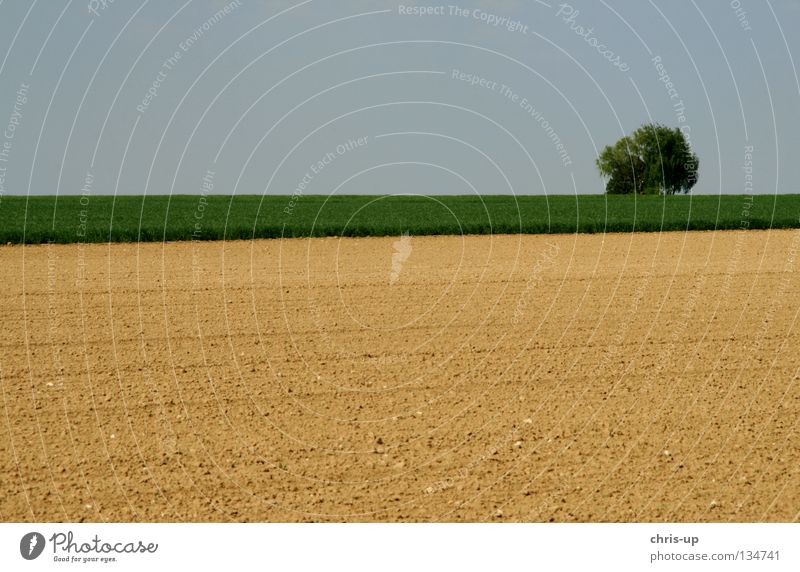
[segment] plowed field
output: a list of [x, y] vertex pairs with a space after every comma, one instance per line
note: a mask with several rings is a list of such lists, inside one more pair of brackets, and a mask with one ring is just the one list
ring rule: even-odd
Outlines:
[[15, 521], [794, 521], [800, 519], [800, 230], [647, 234], [313, 239], [151, 244], [8, 246], [0, 248], [0, 390], [0, 520]]

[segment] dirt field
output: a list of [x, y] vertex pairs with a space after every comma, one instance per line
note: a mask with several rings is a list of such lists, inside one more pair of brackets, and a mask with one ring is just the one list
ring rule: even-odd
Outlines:
[[800, 517], [800, 231], [732, 233], [335, 239], [124, 245], [1, 247], [0, 384], [3, 393], [0, 426], [0, 519], [8, 521], [797, 521]]

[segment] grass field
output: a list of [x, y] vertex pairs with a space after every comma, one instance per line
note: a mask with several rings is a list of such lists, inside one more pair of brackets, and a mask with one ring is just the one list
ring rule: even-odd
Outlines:
[[1, 197], [0, 202], [0, 242], [7, 243], [135, 242], [325, 236], [390, 236], [408, 232], [413, 235], [461, 234], [570, 233], [736, 229], [797, 228], [800, 224], [800, 195], [635, 197], [592, 195], [539, 197], [527, 196], [442, 196], [434, 197], [406, 196], [396, 197], [374, 196], [301, 197], [292, 204], [289, 196], [182, 196], [166, 196], [24, 197]]

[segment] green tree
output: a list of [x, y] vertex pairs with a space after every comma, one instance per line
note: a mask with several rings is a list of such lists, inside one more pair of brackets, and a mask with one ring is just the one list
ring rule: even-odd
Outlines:
[[640, 127], [629, 136], [624, 136], [612, 146], [606, 146], [601, 152], [596, 162], [598, 168], [602, 176], [607, 179], [606, 190], [607, 194], [668, 194], [687, 193], [697, 183], [699, 164], [699, 159], [693, 152], [682, 131], [677, 128], [672, 129], [660, 124], [648, 124]]

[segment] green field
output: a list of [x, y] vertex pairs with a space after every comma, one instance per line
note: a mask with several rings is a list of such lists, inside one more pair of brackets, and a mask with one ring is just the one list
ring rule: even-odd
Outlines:
[[13, 244], [28, 243], [116, 242], [237, 239], [324, 236], [391, 236], [407, 232], [413, 235], [608, 232], [789, 228], [800, 227], [800, 195], [755, 196], [616, 196], [594, 195], [538, 197], [528, 196], [441, 196], [428, 198], [416, 196], [387, 197], [377, 196], [298, 197], [291, 209], [289, 196], [159, 196], [25, 197], [5, 196], [0, 199], [0, 242]]

